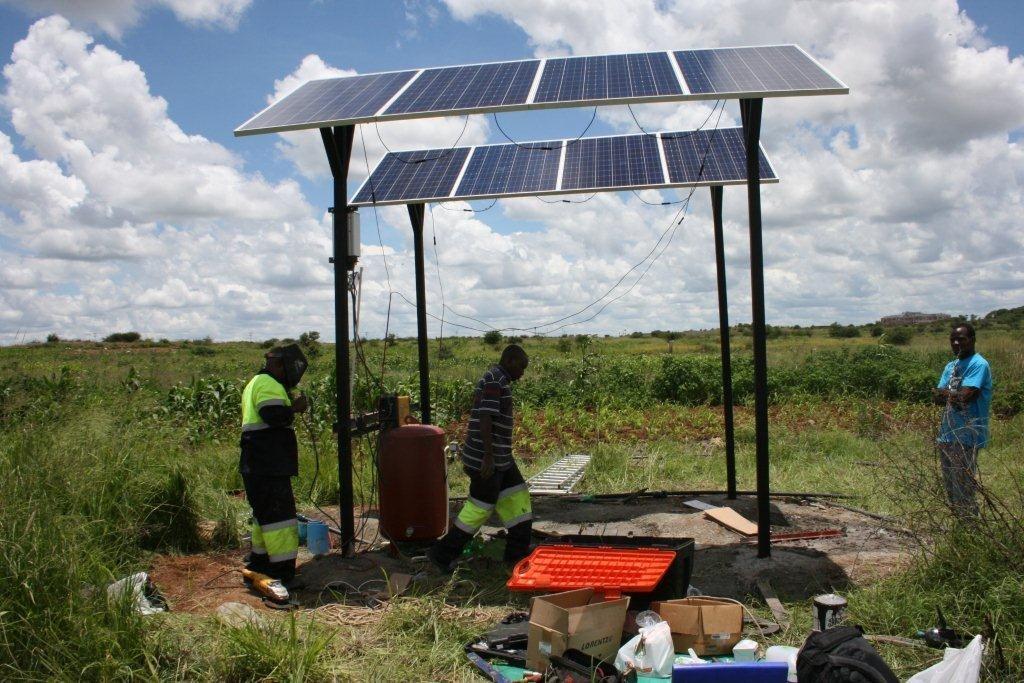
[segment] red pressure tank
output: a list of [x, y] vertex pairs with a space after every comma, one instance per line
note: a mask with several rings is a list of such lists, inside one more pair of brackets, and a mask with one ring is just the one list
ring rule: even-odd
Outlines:
[[393, 541], [420, 541], [437, 539], [447, 531], [449, 505], [446, 464], [444, 455], [445, 435], [443, 430], [433, 425], [409, 424], [386, 431], [382, 436], [379, 466], [380, 527], [382, 534]]

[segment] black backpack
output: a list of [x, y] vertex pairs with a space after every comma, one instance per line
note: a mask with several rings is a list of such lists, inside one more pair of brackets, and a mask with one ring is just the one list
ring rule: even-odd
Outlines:
[[863, 636], [863, 631], [857, 626], [841, 626], [810, 634], [799, 652], [797, 660], [798, 683], [899, 683], [899, 680], [873, 647]]

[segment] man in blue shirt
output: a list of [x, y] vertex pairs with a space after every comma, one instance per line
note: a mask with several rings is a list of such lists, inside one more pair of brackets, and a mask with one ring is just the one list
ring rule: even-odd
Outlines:
[[992, 393], [992, 379], [988, 362], [975, 351], [975, 329], [967, 323], [956, 325], [950, 335], [951, 349], [956, 358], [947, 364], [933, 393], [934, 403], [944, 406], [938, 443], [942, 474], [950, 506], [958, 516], [976, 515], [978, 511], [975, 495], [978, 484], [977, 450], [987, 445], [989, 429], [989, 410]]

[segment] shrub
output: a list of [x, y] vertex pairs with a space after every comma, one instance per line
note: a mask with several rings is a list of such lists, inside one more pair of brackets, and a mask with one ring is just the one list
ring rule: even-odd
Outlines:
[[717, 404], [721, 402], [721, 364], [714, 356], [693, 355], [691, 356], [667, 356], [663, 358], [661, 367], [653, 380], [652, 387], [655, 398], [681, 403], [685, 405]]
[[112, 343], [117, 342], [136, 342], [141, 339], [141, 335], [137, 332], [132, 331], [130, 332], [125, 332], [113, 333], [104, 338], [104, 342]]
[[301, 333], [299, 339], [299, 344], [310, 359], [315, 358], [321, 353], [320, 334], [318, 331], [310, 331]]
[[879, 324], [875, 324], [870, 327], [870, 332], [871, 336], [876, 338], [881, 336], [884, 332], [884, 328]]
[[60, 339], [56, 333], [49, 333], [46, 338], [46, 343], [55, 343], [60, 341]]
[[830, 337], [837, 338], [852, 338], [860, 336], [860, 329], [853, 325], [849, 325], [843, 326], [836, 322], [834, 322], [828, 326], [828, 333]]
[[273, 347], [277, 344], [278, 340], [277, 338], [269, 338], [260, 343], [261, 348], [269, 349]]
[[907, 345], [913, 337], [914, 333], [910, 327], [895, 327], [882, 337], [886, 342], [897, 345]]
[[560, 352], [564, 353], [568, 353], [572, 351], [572, 343], [569, 338], [565, 337], [561, 337], [556, 344], [556, 349]]
[[500, 331], [496, 330], [490, 330], [484, 334], [483, 339], [484, 343], [492, 346], [496, 346], [501, 343], [503, 337]]
[[992, 403], [992, 412], [996, 415], [1003, 418], [1010, 418], [1024, 412], [1024, 382], [1019, 381], [1014, 384], [1000, 387], [994, 393]]

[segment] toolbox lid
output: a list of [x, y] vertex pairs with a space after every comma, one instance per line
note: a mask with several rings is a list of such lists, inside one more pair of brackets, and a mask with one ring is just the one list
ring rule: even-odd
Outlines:
[[581, 588], [592, 588], [609, 598], [617, 598], [623, 593], [643, 593], [653, 591], [676, 558], [676, 551], [654, 548], [628, 549], [604, 547], [584, 547], [569, 545], [538, 546], [527, 558], [517, 563], [507, 584], [510, 590], [525, 591], [571, 590]]

